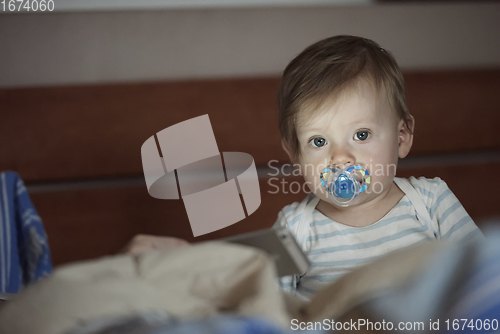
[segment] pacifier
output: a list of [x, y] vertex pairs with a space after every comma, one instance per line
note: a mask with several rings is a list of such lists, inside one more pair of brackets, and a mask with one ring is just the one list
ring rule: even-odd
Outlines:
[[358, 196], [367, 189], [370, 184], [370, 174], [365, 168], [359, 165], [354, 165], [344, 169], [330, 166], [324, 169], [320, 174], [320, 180], [328, 195], [335, 204], [344, 207], [346, 207], [354, 203]]

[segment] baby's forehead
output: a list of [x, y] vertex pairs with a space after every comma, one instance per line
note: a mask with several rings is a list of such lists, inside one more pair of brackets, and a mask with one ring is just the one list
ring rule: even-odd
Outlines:
[[296, 118], [296, 126], [298, 132], [302, 132], [334, 125], [345, 126], [352, 124], [362, 123], [364, 124], [385, 122], [393, 118], [397, 121], [398, 116], [396, 111], [392, 108], [387, 98], [383, 95], [373, 92], [363, 91], [353, 92], [321, 100], [311, 101], [301, 107]]

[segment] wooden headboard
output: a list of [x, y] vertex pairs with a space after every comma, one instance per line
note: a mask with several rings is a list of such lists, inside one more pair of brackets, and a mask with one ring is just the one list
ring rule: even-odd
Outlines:
[[[148, 195], [142, 172], [140, 148], [145, 140], [160, 130], [196, 116], [208, 114], [221, 152], [228, 151], [246, 152], [252, 155], [260, 172], [262, 205], [251, 217], [226, 228], [195, 239], [207, 240], [272, 226], [282, 206], [302, 199], [306, 194], [273, 193], [281, 179], [300, 182], [299, 178], [278, 176], [278, 182], [265, 173], [271, 160], [274, 166], [289, 162], [281, 148], [277, 122], [276, 94], [279, 78], [242, 78], [211, 80], [4, 89], [0, 89], [0, 108], [2, 115], [0, 126], [0, 171], [11, 170], [18, 172], [27, 185], [34, 203], [47, 229], [54, 263], [58, 264], [115, 253], [136, 233], [171, 235], [194, 241], [182, 201], [157, 200]], [[479, 225], [488, 217], [500, 217], [497, 191], [500, 187], [500, 142], [497, 127], [500, 122], [500, 69], [417, 72], [405, 72], [409, 107], [416, 120], [415, 141], [410, 157], [400, 162], [399, 176], [438, 176], [444, 179]]]

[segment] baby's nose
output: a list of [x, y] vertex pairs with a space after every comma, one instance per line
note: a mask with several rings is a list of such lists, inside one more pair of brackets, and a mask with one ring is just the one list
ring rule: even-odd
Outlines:
[[332, 166], [333, 165], [340, 167], [338, 168], [347, 168], [345, 167], [355, 163], [355, 158], [351, 152], [349, 150], [345, 149], [338, 149], [332, 154], [330, 162]]

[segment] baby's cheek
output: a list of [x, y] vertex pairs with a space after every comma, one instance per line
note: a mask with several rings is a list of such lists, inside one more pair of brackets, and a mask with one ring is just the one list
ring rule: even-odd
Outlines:
[[372, 163], [367, 166], [370, 176], [369, 180], [370, 182], [367, 193], [373, 195], [381, 193], [389, 187], [390, 187], [396, 172], [396, 164], [386, 160], [379, 159], [379, 160]]
[[376, 169], [371, 175], [370, 179], [371, 179], [370, 185], [367, 193], [375, 196], [382, 194], [386, 190], [390, 189], [393, 179], [394, 181], [394, 172], [392, 167], [388, 164], [380, 164], [380, 168]]
[[305, 181], [307, 186], [311, 192], [312, 192], [317, 196], [321, 198], [326, 198], [326, 191], [324, 187], [322, 186], [319, 175], [316, 177], [312, 176], [305, 177]]
[[314, 192], [317, 184], [315, 178], [311, 175], [305, 175], [304, 177], [304, 181], [307, 186], [308, 187], [310, 191]]

